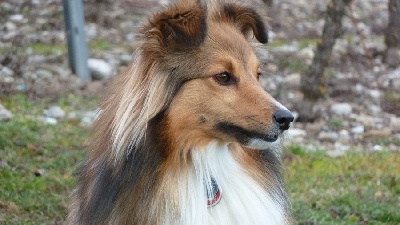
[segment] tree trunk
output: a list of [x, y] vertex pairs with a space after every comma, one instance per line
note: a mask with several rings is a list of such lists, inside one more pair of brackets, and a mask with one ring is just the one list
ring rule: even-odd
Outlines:
[[385, 34], [385, 42], [387, 47], [386, 56], [386, 60], [387, 64], [391, 67], [397, 67], [400, 63], [400, 0], [389, 0], [388, 4], [389, 20], [388, 26], [386, 31]]
[[[342, 19], [345, 14], [345, 7], [353, 1], [351, 0], [331, 0], [327, 8], [327, 14], [325, 20], [322, 37], [317, 40], [317, 47], [313, 61], [309, 68], [301, 78], [301, 89], [304, 95], [304, 103], [314, 102], [320, 98], [324, 97], [326, 94], [326, 87], [324, 75], [325, 68], [329, 63], [333, 47], [336, 41], [336, 39], [342, 35]], [[314, 120], [315, 116], [312, 111], [313, 104], [302, 104], [300, 107], [300, 119], [304, 121], [310, 121]]]

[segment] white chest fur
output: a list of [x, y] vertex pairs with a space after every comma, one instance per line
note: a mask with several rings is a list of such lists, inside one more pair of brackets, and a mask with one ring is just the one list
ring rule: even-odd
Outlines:
[[[209, 144], [207, 148], [194, 151], [193, 160], [194, 167], [188, 176], [180, 178], [178, 191], [180, 212], [181, 212], [179, 224], [186, 225], [265, 225], [285, 224], [285, 220], [284, 211], [280, 203], [273, 199], [270, 194], [249, 176], [233, 158], [228, 148], [228, 144], [219, 144], [214, 142]], [[211, 176], [215, 179], [220, 187], [222, 192], [222, 198], [218, 204], [212, 207], [207, 206], [206, 188], [211, 189]]]

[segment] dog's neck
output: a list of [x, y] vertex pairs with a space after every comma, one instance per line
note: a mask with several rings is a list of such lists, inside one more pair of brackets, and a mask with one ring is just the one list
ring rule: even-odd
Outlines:
[[[265, 184], [260, 184], [249, 175], [249, 171], [235, 159], [227, 144], [211, 142], [205, 149], [194, 149], [191, 153], [192, 165], [188, 172], [179, 176], [175, 196], [178, 196], [179, 215], [180, 221], [170, 221], [171, 215], [166, 214], [166, 224], [189, 224], [198, 225], [208, 224], [212, 225], [221, 224], [232, 225], [280, 224], [285, 224], [285, 219], [284, 204], [277, 197], [275, 187], [265, 188]], [[223, 190], [222, 196], [218, 199], [219, 202], [212, 207], [207, 205], [208, 197], [206, 193], [216, 193], [216, 185], [219, 192]]]

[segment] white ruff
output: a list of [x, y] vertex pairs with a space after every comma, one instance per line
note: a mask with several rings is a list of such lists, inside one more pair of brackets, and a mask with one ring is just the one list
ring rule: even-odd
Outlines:
[[[233, 158], [228, 148], [228, 144], [220, 144], [213, 142], [205, 149], [197, 149], [193, 151], [193, 162], [194, 168], [190, 172], [189, 177], [181, 177], [178, 190], [180, 198], [179, 202], [181, 214], [179, 224], [186, 225], [261, 225], [266, 224], [270, 225], [281, 224], [285, 224], [284, 210], [280, 204], [272, 199], [271, 195], [250, 177]], [[207, 208], [206, 188], [211, 189], [211, 176], [216, 180], [222, 191], [222, 200], [215, 206]]]

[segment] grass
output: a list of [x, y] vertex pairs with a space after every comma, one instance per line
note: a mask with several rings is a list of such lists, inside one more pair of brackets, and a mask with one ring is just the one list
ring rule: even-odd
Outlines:
[[67, 52], [67, 48], [65, 45], [61, 44], [52, 44], [38, 43], [34, 43], [29, 47], [31, 47], [34, 54], [44, 55], [59, 54], [65, 53]]
[[[19, 95], [6, 99], [1, 99], [1, 103], [14, 114], [14, 118], [6, 122], [0, 122], [0, 224], [53, 224], [64, 219], [65, 214], [66, 198], [74, 182], [73, 174], [77, 166], [84, 156], [84, 149], [88, 142], [86, 129], [78, 127], [77, 122], [64, 120], [57, 125], [46, 125], [34, 118], [42, 115], [44, 109], [49, 105], [57, 104], [68, 110], [82, 109], [77, 105], [76, 96], [67, 96], [57, 102], [42, 101], [30, 102], [23, 96]], [[84, 105], [84, 99], [80, 99], [80, 104]], [[85, 100], [91, 102], [93, 100]]]
[[287, 165], [286, 180], [288, 190], [293, 205], [294, 215], [298, 224], [379, 224], [400, 224], [400, 163], [400, 154], [388, 151], [369, 153], [350, 153], [341, 158], [329, 158], [321, 151], [310, 153], [306, 153], [298, 146], [291, 146], [288, 150], [291, 159], [286, 161]]
[[[34, 118], [43, 114], [43, 110], [51, 105], [58, 105], [68, 112], [76, 110], [89, 110], [95, 107], [96, 99], [87, 99], [73, 95], [68, 95], [57, 100], [48, 100], [30, 101], [23, 94], [0, 99], [1, 103], [14, 114], [14, 119], [0, 123], [0, 224], [57, 224], [64, 220], [66, 212], [67, 199], [75, 181], [74, 176], [77, 167], [85, 155], [84, 150], [88, 143], [88, 130], [79, 126], [77, 121], [64, 119], [59, 121], [58, 125], [46, 125]], [[400, 153], [385, 151], [370, 153], [350, 153], [341, 158], [328, 158], [323, 151], [305, 152], [301, 146], [289, 146], [285, 152], [285, 162], [287, 166], [285, 174], [287, 187], [293, 206], [293, 212], [298, 224], [400, 224]]]

